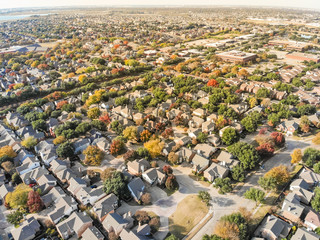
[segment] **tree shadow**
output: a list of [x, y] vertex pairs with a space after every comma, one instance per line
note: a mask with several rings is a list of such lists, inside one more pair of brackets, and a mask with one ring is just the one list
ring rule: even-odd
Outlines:
[[224, 197], [214, 197], [212, 200], [212, 202], [216, 204], [220, 207], [224, 207], [228, 206], [236, 204], [235, 203], [235, 201], [231, 199]]

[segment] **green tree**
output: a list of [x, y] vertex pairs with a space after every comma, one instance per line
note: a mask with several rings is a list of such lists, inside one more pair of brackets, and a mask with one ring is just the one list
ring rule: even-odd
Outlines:
[[201, 143], [205, 143], [207, 141], [208, 135], [208, 134], [201, 132], [200, 132], [197, 137], [198, 142]]
[[240, 161], [244, 169], [253, 169], [257, 164], [260, 160], [260, 157], [258, 153], [255, 148], [251, 145], [247, 143], [243, 142], [238, 142], [228, 147], [228, 151], [233, 155], [237, 157]]
[[224, 194], [232, 191], [232, 187], [230, 178], [226, 177], [228, 178], [216, 178], [214, 181], [214, 186], [215, 188], [219, 188], [219, 192], [220, 194]]
[[226, 145], [230, 145], [239, 141], [240, 137], [237, 131], [233, 128], [231, 127], [226, 128], [223, 132], [222, 136], [222, 140]]
[[240, 164], [236, 165], [236, 166], [232, 168], [232, 178], [236, 181], [243, 182], [245, 179], [245, 170], [242, 165], [243, 164]]
[[13, 212], [9, 214], [8, 214], [6, 218], [8, 222], [14, 225], [18, 225], [21, 221], [23, 218], [23, 213], [20, 211], [17, 211]]
[[315, 164], [320, 160], [320, 151], [316, 149], [312, 148], [308, 148], [304, 150], [304, 155], [303, 153], [302, 161], [307, 165], [305, 166], [311, 167]]
[[32, 124], [33, 129], [36, 130], [42, 131], [46, 131], [46, 122], [44, 120], [40, 119], [39, 120], [33, 121]]
[[210, 194], [206, 191], [199, 191], [198, 196], [201, 200], [201, 201], [205, 202], [208, 207], [209, 205], [209, 201], [210, 203], [211, 198]]
[[312, 208], [318, 212], [320, 212], [320, 188], [318, 187], [317, 186], [314, 190], [314, 196], [312, 202], [311, 200], [311, 204]]
[[59, 157], [64, 158], [70, 157], [74, 156], [74, 148], [72, 144], [73, 143], [67, 142], [63, 142], [65, 143], [60, 144], [57, 149], [56, 152]]
[[106, 193], [107, 195], [111, 193], [113, 193], [117, 196], [123, 198], [124, 196], [128, 196], [128, 190], [124, 175], [120, 172], [118, 171], [114, 171], [111, 178], [107, 178], [104, 183], [103, 189]]
[[263, 191], [255, 188], [251, 188], [245, 192], [244, 197], [251, 200], [256, 201], [258, 203], [262, 202], [264, 200], [265, 194]]

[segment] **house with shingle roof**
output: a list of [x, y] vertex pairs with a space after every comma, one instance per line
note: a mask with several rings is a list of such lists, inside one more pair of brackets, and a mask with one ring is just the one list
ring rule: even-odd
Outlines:
[[140, 199], [143, 194], [145, 190], [145, 185], [141, 179], [142, 178], [136, 177], [138, 178], [135, 178], [131, 181], [129, 182], [128, 187], [129, 191], [130, 191], [132, 196], [136, 201], [140, 201]]
[[149, 169], [142, 174], [142, 178], [147, 182], [152, 185], [152, 184], [156, 183], [160, 185], [164, 184], [166, 177], [167, 176], [158, 169], [160, 168], [153, 168]]
[[105, 238], [103, 234], [94, 226], [90, 226], [92, 227], [89, 227], [84, 231], [82, 235], [82, 239], [99, 240], [104, 240]]
[[223, 178], [227, 177], [229, 173], [229, 169], [226, 168], [218, 164], [213, 162], [210, 166], [210, 167], [205, 170], [204, 173], [204, 177], [209, 180], [207, 181], [213, 182], [215, 178]]
[[30, 240], [34, 239], [38, 231], [39, 233], [40, 229], [40, 225], [38, 221], [33, 217], [30, 217], [21, 224], [21, 226], [17, 228], [13, 228], [13, 229], [11, 232], [12, 235], [15, 240]]
[[291, 229], [292, 225], [291, 225], [283, 220], [278, 218], [273, 215], [269, 215], [268, 217], [263, 220], [262, 225], [259, 230], [259, 233], [264, 239], [269, 240], [276, 240], [285, 238], [288, 236]]

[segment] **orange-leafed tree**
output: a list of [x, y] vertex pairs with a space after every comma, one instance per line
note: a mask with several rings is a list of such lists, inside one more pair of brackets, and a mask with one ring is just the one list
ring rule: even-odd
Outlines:
[[211, 79], [207, 82], [207, 86], [212, 87], [217, 87], [219, 85], [217, 81], [215, 79]]
[[42, 210], [44, 205], [42, 200], [38, 192], [31, 190], [28, 194], [28, 199], [27, 204], [28, 208], [31, 213], [38, 212]]
[[111, 121], [111, 119], [108, 113], [105, 113], [99, 117], [99, 120], [106, 124], [109, 124]]

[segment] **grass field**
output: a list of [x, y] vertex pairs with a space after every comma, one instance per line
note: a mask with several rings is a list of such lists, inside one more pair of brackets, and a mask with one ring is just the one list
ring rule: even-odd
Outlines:
[[197, 195], [190, 195], [183, 200], [179, 203], [176, 210], [169, 218], [169, 231], [176, 236], [181, 239], [186, 235], [205, 217], [208, 212], [208, 208], [205, 203], [201, 202]]

